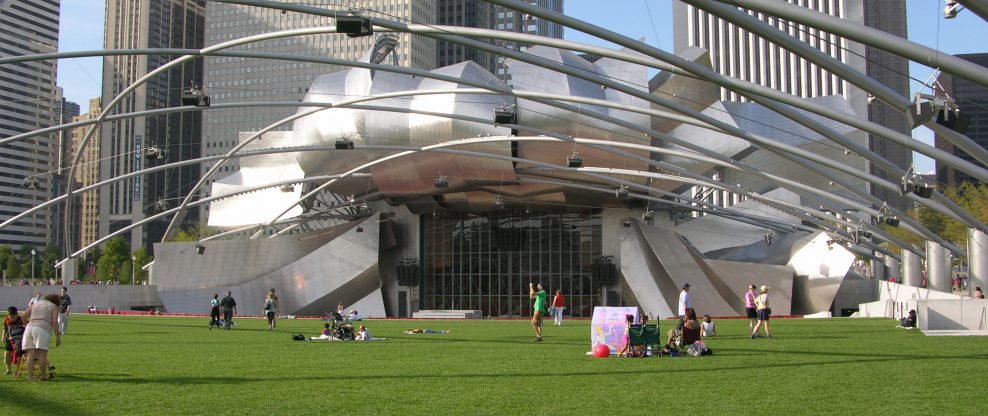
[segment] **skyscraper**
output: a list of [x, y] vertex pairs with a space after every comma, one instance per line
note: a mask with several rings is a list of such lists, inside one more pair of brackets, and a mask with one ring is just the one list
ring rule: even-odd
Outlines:
[[[949, 96], [953, 98], [961, 111], [969, 117], [969, 124], [965, 135], [980, 146], [988, 148], [988, 88], [959, 77], [954, 77], [948, 74], [941, 74], [939, 81]], [[965, 173], [937, 162], [936, 170], [938, 183], [945, 185], [959, 185], [964, 182], [977, 181]], [[983, 167], [983, 165], [967, 154], [937, 135], [935, 139], [936, 146], [968, 161]], [[988, 53], [956, 55], [958, 57], [985, 67], [988, 71]]]
[[[198, 158], [201, 151], [201, 111], [187, 111], [103, 123], [100, 147], [100, 179], [105, 180], [139, 170], [148, 164], [167, 163]], [[104, 44], [105, 49], [172, 48], [203, 48], [204, 42], [206, 5], [203, 0], [112, 0], [107, 2]], [[174, 204], [190, 190], [200, 177], [199, 166], [191, 165], [131, 178], [100, 189], [100, 236], [144, 219], [162, 207]], [[191, 84], [202, 85], [203, 61], [194, 58], [150, 79], [113, 108], [104, 109], [112, 114], [117, 114], [181, 106], [181, 92]], [[104, 60], [102, 101], [105, 107], [126, 88], [145, 75], [170, 61], [174, 57], [158, 55], [138, 56], [108, 56]], [[144, 246], [151, 250], [151, 243], [160, 240], [168, 221], [160, 219], [130, 232], [129, 240], [132, 248]], [[143, 153], [152, 146], [168, 152], [162, 159], [146, 160]], [[182, 225], [198, 223], [198, 209], [191, 208]]]
[[[713, 68], [720, 73], [769, 87], [803, 98], [837, 95], [844, 96], [858, 116], [906, 134], [911, 133], [903, 115], [877, 100], [869, 100], [866, 93], [828, 71], [769, 41], [693, 6], [675, 0], [673, 4], [674, 42], [677, 53], [693, 45], [709, 50]], [[760, 12], [741, 9], [751, 15], [807, 43], [835, 59], [889, 86], [904, 96], [908, 96], [908, 62], [902, 58], [843, 38], [826, 32], [766, 15]], [[817, 11], [874, 28], [906, 38], [905, 0], [866, 0], [862, 2], [842, 0], [811, 2], [786, 0]], [[867, 137], [867, 145], [871, 150], [904, 169], [910, 166], [912, 155], [908, 149], [876, 137]], [[883, 189], [873, 188], [870, 193], [896, 206], [902, 207], [901, 197]], [[875, 165], [849, 159], [851, 163], [894, 182], [900, 178], [891, 178]], [[748, 101], [744, 96], [721, 88], [722, 99], [726, 101]]]
[[[559, 23], [548, 21], [532, 16], [526, 15], [498, 5], [496, 12], [496, 29], [501, 30], [542, 36], [561, 39], [563, 35], [563, 26]], [[527, 0], [528, 3], [562, 14], [564, 7], [563, 0]], [[504, 56], [497, 57], [497, 75], [502, 79], [510, 82], [510, 78], [504, 68]], [[502, 42], [502, 46], [515, 50], [524, 51], [532, 45], [513, 42]]]
[[[73, 236], [78, 236], [78, 247], [83, 247], [96, 241], [98, 237], [99, 205], [99, 192], [94, 190], [83, 193], [79, 198], [73, 216], [77, 218], [74, 222]], [[100, 164], [99, 157], [100, 151], [99, 130], [97, 130], [90, 144], [86, 148], [80, 160], [80, 166], [71, 179], [76, 183], [75, 188], [77, 189], [97, 183], [99, 179]], [[98, 118], [101, 112], [101, 101], [99, 97], [89, 100], [88, 113], [71, 118], [71, 122], [91, 120]], [[75, 127], [68, 131], [69, 139], [69, 147], [73, 155], [78, 150], [82, 140], [90, 126]]]
[[[0, 139], [53, 126], [56, 106], [55, 95], [56, 61], [28, 61], [14, 65], [0, 65], [0, 129]], [[50, 135], [37, 135], [0, 146], [0, 221], [8, 219], [51, 198], [51, 170], [53, 165], [52, 148], [55, 139]], [[30, 55], [58, 51], [60, 0], [21, 0], [17, 1], [0, 1], [0, 47], [3, 56]], [[41, 249], [49, 242], [50, 210], [43, 210], [20, 220], [17, 224], [0, 231], [0, 242], [15, 248], [25, 244]]]
[[[474, 27], [478, 28], [493, 29], [496, 23], [496, 5], [480, 0], [437, 0], [437, 25]], [[444, 41], [437, 41], [437, 67], [442, 67], [469, 60], [474, 62], [494, 73], [497, 65], [497, 59], [491, 53], [462, 45]]]
[[[54, 132], [54, 140], [49, 151], [52, 155], [51, 198], [56, 198], [64, 193], [68, 174], [67, 169], [71, 163], [72, 157], [71, 145], [68, 131]], [[55, 88], [53, 124], [63, 124], [70, 123], [74, 117], [78, 116], [80, 109], [79, 105], [64, 98], [62, 86]], [[57, 204], [51, 207], [51, 237], [49, 244], [55, 247], [64, 247], [64, 238], [66, 234], [63, 230], [64, 224], [63, 220], [65, 204]], [[73, 220], [72, 224], [77, 224], [77, 220]]]

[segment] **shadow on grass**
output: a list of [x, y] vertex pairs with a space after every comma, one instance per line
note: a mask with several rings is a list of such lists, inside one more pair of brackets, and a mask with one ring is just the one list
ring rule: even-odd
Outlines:
[[[5, 386], [0, 392], [0, 402], [5, 409], [15, 409], [10, 414], [24, 415], [33, 414], [60, 415], [78, 415], [83, 416], [93, 414], [80, 407], [68, 406], [59, 401], [51, 400], [21, 389], [16, 389]], [[24, 383], [36, 384], [44, 387], [50, 382], [29, 382], [25, 380]]]
[[[383, 374], [349, 375], [314, 375], [293, 377], [293, 380], [317, 382], [364, 381], [450, 379], [499, 379], [561, 377], [588, 377], [604, 375], [643, 375], [654, 374], [658, 376], [673, 373], [713, 372], [776, 368], [810, 367], [817, 366], [847, 364], [848, 360], [825, 360], [827, 361], [768, 364], [761, 362], [754, 362], [750, 365], [702, 368], [684, 367], [679, 368], [653, 367], [622, 371], [578, 371], [551, 373], [539, 372], [521, 372], [500, 374], [482, 373], [450, 374], [413, 374], [405, 375]], [[280, 382], [285, 380], [278, 377], [241, 376], [176, 376], [156, 378], [138, 378], [117, 374], [103, 374], [91, 373], [60, 377], [61, 382], [146, 384], [185, 385], [225, 385], [230, 384]], [[816, 352], [805, 352], [805, 354], [866, 358], [852, 361], [856, 363], [875, 363], [912, 360], [927, 360], [958, 359], [951, 356], [916, 356], [889, 354], [846, 353], [832, 354]], [[674, 360], [703, 360], [713, 362], [716, 358], [702, 358], [682, 357]], [[968, 359], [988, 359], [988, 353], [969, 357]], [[644, 364], [654, 361], [671, 360], [671, 358], [659, 358], [655, 360], [639, 360]], [[775, 353], [793, 354], [791, 351], [768, 351]], [[756, 350], [764, 355], [765, 350]]]

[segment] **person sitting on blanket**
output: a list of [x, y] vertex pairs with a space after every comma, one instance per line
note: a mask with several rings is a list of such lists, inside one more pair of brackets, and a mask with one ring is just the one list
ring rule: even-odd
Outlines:
[[365, 341], [376, 340], [371, 335], [369, 331], [365, 325], [360, 325], [358, 332], [354, 340], [361, 341]]
[[310, 337], [310, 340], [325, 340], [334, 339], [333, 335], [332, 337], [331, 324], [329, 323], [325, 323], [324, 325], [324, 329], [319, 337]]
[[908, 313], [908, 316], [904, 317], [900, 321], [900, 326], [904, 328], [916, 328], [916, 311], [911, 309]]
[[412, 334], [445, 334], [451, 332], [448, 330], [435, 330], [426, 328], [428, 329], [410, 329], [403, 332], [403, 334], [409, 335]]

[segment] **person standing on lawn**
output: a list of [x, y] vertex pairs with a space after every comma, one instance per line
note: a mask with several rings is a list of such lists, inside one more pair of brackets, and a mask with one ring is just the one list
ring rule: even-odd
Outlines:
[[280, 310], [279, 298], [275, 293], [275, 288], [271, 288], [269, 292], [271, 298], [273, 298], [275, 315], [271, 318], [272, 322], [271, 327], [277, 327], [277, 311]]
[[554, 325], [561, 326], [563, 317], [563, 312], [565, 308], [564, 298], [562, 295], [560, 290], [556, 290], [554, 298], [552, 304], [553, 309]]
[[688, 292], [689, 292], [691, 286], [689, 283], [685, 283], [682, 288], [679, 298], [678, 308], [678, 312], [679, 316], [686, 316], [689, 309], [693, 308], [692, 302]]
[[542, 325], [543, 315], [546, 309], [547, 296], [540, 282], [537, 286], [530, 282], [530, 299], [534, 299], [533, 309], [532, 326], [536, 336], [535, 342], [542, 342]]
[[769, 286], [763, 285], [760, 289], [760, 293], [755, 301], [758, 318], [758, 322], [755, 326], [751, 335], [752, 340], [758, 337], [758, 328], [764, 324], [765, 334], [766, 338], [773, 338], [769, 329], [769, 320], [771, 312], [768, 296], [768, 292]]
[[233, 316], [236, 314], [236, 308], [237, 304], [232, 295], [232, 291], [228, 291], [227, 295], [221, 300], [220, 305], [223, 311], [224, 323], [224, 329], [229, 330], [232, 323]]
[[[27, 309], [23, 318], [27, 323], [22, 341], [22, 348], [26, 353], [28, 379], [34, 381], [48, 379], [48, 365], [47, 356], [51, 340], [51, 334], [54, 328], [56, 339], [55, 345], [59, 346], [61, 342], [60, 333], [57, 326], [59, 295], [50, 294]], [[39, 377], [35, 377], [34, 366], [36, 360], [39, 367]]]
[[749, 321], [749, 332], [752, 332], [756, 323], [757, 319], [757, 314], [755, 302], [756, 295], [755, 292], [757, 287], [753, 284], [748, 286], [748, 291], [744, 294], [746, 315]]
[[69, 309], [72, 303], [71, 298], [67, 293], [67, 288], [63, 286], [60, 291], [59, 300], [59, 307], [58, 324], [60, 334], [66, 334], [69, 317]]

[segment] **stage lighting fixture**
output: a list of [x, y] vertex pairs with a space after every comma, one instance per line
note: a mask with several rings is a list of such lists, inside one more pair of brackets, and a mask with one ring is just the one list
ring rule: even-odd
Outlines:
[[184, 90], [181, 96], [181, 102], [183, 106], [210, 107], [210, 98], [204, 91], [193, 83], [188, 89]]
[[505, 107], [507, 106], [495, 109], [494, 116], [494, 124], [517, 124], [517, 115], [513, 107]]
[[572, 152], [574, 153], [567, 158], [567, 166], [570, 168], [578, 168], [582, 167], [582, 159], [577, 152]]
[[347, 150], [354, 149], [354, 143], [348, 138], [345, 137], [340, 139], [335, 142], [335, 148], [338, 150]]
[[369, 18], [357, 15], [344, 15], [336, 17], [336, 32], [345, 34], [349, 37], [353, 38], [360, 37], [369, 36], [373, 34], [373, 26]]
[[622, 186], [618, 188], [617, 188], [615, 192], [616, 197], [619, 199], [623, 199], [628, 197], [629, 195], [629, 191], [627, 186]]
[[443, 175], [441, 175], [436, 179], [435, 184], [435, 188], [439, 189], [443, 189], [448, 188], [449, 185], [447, 177]]

